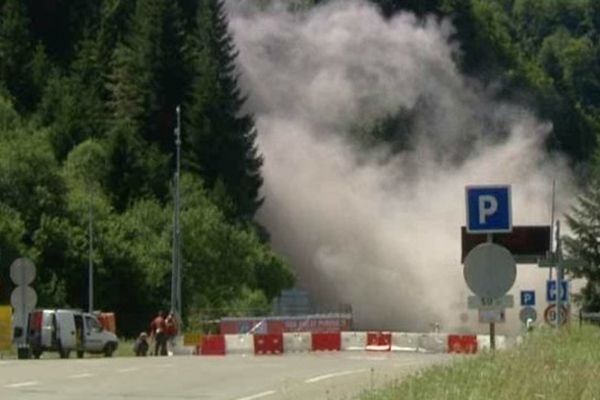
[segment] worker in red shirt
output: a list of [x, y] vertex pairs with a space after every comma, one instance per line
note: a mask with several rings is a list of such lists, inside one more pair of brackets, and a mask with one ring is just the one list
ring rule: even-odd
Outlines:
[[155, 343], [155, 349], [154, 354], [155, 356], [162, 355], [167, 355], [167, 351], [166, 342], [167, 344], [166, 325], [163, 311], [159, 311], [157, 315], [151, 323], [150, 328], [151, 336]]

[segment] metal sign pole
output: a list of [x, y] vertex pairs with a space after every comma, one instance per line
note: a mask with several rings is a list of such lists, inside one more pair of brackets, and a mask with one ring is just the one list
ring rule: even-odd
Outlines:
[[[495, 324], [494, 322], [490, 322], [490, 347], [491, 351], [495, 351]], [[489, 243], [493, 243], [493, 234], [488, 232], [487, 237], [487, 242]]]
[[[551, 219], [550, 246], [550, 252], [552, 253], [554, 250], [554, 245], [553, 247], [554, 241], [554, 236], [552, 230], [554, 228], [555, 210], [555, 198], [556, 186], [556, 182], [557, 181], [553, 180], [552, 191], [552, 200], [551, 215]], [[549, 280], [552, 280], [553, 270], [551, 266], [549, 269]]]
[[558, 219], [556, 222], [556, 261], [557, 259], [556, 269], [556, 316], [555, 320], [556, 324], [556, 328], [559, 329], [561, 325], [561, 312], [562, 304], [561, 299], [562, 295], [562, 282], [564, 279], [564, 273], [563, 266], [561, 242], [560, 235], [560, 222]]
[[26, 333], [28, 330], [27, 321], [26, 298], [26, 284], [25, 286], [26, 278], [26, 273], [24, 265], [21, 269], [21, 280], [22, 284], [19, 286], [20, 290], [21, 298], [21, 313], [22, 333], [20, 337], [21, 341], [20, 346], [25, 346], [27, 342], [27, 338]]

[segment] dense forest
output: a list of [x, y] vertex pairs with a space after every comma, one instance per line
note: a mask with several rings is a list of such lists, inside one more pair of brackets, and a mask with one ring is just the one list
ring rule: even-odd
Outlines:
[[[38, 265], [36, 284], [40, 305], [87, 308], [88, 222], [93, 214], [96, 308], [117, 311], [124, 334], [138, 330], [156, 310], [169, 308], [172, 233], [176, 106], [181, 105], [183, 145], [182, 204], [185, 316], [200, 309], [216, 310], [214, 316], [244, 310], [268, 310], [270, 301], [294, 281], [292, 267], [270, 249], [268, 232], [253, 219], [261, 205], [262, 157], [256, 143], [257, 133], [252, 116], [243, 109], [247, 95], [239, 87], [235, 43], [228, 29], [226, 8], [223, 0], [0, 0], [0, 229], [0, 303], [9, 301], [8, 265], [18, 256], [28, 256]], [[596, 139], [600, 129], [600, 2], [593, 0], [373, 0], [388, 19], [398, 12], [409, 11], [423, 18], [448, 18], [454, 25], [453, 41], [459, 46], [455, 61], [466, 75], [496, 89], [494, 96], [521, 104], [554, 124], [547, 150], [565, 153], [580, 176], [593, 183], [599, 174]], [[375, 140], [386, 142], [402, 140], [396, 133], [397, 123], [381, 123], [371, 133]], [[571, 217], [577, 238], [587, 234], [600, 217], [590, 217], [593, 223], [579, 224], [584, 217]], [[322, 0], [288, 2], [297, 8], [318, 7]], [[600, 306], [597, 293], [589, 288], [586, 302]], [[594, 240], [586, 246], [596, 258], [600, 248]], [[594, 279], [599, 272], [589, 268], [577, 273]]]
[[183, 283], [184, 313], [209, 308], [225, 314], [248, 309], [267, 311], [270, 299], [294, 282], [290, 267], [268, 247], [266, 232], [252, 220], [261, 202], [261, 157], [255, 143], [256, 133], [252, 116], [241, 112], [245, 99], [238, 86], [235, 64], [236, 53], [222, 1], [51, 1], [2, 0], [0, 31], [0, 178], [1, 196], [0, 231], [2, 274], [2, 302], [8, 301], [8, 266], [19, 254], [33, 259], [39, 270], [35, 283], [40, 305], [87, 308], [88, 222], [93, 215], [95, 283], [95, 308], [116, 311], [125, 334], [144, 327], [154, 312], [170, 307], [171, 263], [176, 106], [182, 107], [182, 175]]

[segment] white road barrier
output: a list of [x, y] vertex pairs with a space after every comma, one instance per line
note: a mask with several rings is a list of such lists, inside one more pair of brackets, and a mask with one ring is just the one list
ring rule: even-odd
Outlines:
[[419, 341], [421, 334], [416, 333], [400, 332], [392, 332], [392, 344], [391, 351], [418, 351], [419, 345]]
[[293, 352], [307, 352], [312, 350], [312, 336], [310, 332], [300, 332], [296, 333], [283, 333], [283, 343], [284, 353]]
[[435, 353], [444, 353], [448, 351], [447, 346], [448, 338], [448, 334], [442, 333], [430, 333], [426, 334], [421, 334], [419, 338], [419, 351], [423, 351]]
[[[489, 335], [477, 335], [477, 339], [478, 351], [486, 350], [490, 350], [490, 339]], [[508, 348], [507, 342], [507, 338], [502, 335], [495, 335], [495, 348], [498, 350], [504, 350]]]
[[354, 350], [361, 350], [361, 351], [366, 349], [367, 341], [367, 332], [341, 332], [341, 351]]
[[253, 335], [245, 334], [226, 334], [225, 337], [226, 354], [254, 354], [254, 339]]
[[193, 355], [196, 350], [196, 346], [185, 346], [184, 343], [183, 336], [179, 335], [174, 338], [172, 343], [168, 343], [168, 350], [174, 355]]

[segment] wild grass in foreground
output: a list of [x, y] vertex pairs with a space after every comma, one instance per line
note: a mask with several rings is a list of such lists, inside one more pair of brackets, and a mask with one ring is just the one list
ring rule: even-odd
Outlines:
[[456, 361], [449, 364], [428, 369], [412, 377], [381, 390], [364, 393], [360, 400], [483, 400], [503, 399], [510, 400], [527, 399], [538, 400], [600, 400], [600, 330], [597, 326], [585, 326], [581, 327], [573, 326], [560, 332], [544, 329], [531, 333], [520, 347], [494, 354], [486, 353], [471, 357], [457, 357]]

